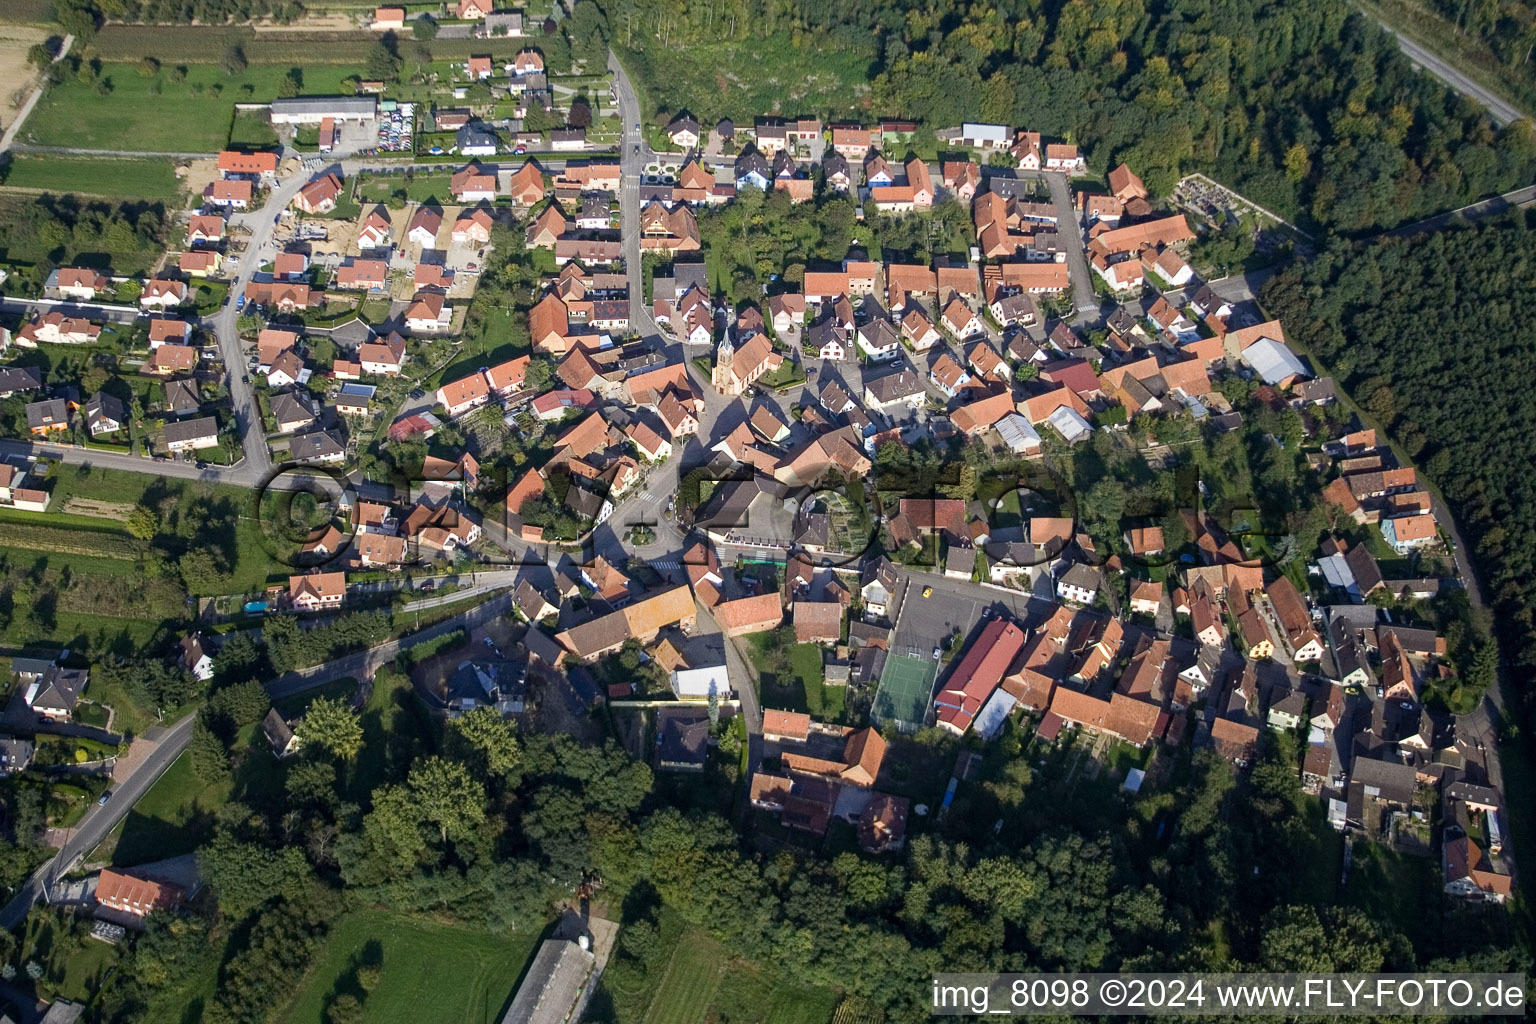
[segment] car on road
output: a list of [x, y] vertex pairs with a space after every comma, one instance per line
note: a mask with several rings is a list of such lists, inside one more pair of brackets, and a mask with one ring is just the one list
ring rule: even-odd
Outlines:
[[97, 802], [98, 806], [106, 804], [113, 794], [113, 791], [107, 790], [102, 793]]
[[941, 649], [939, 646], [935, 646], [932, 650], [932, 656], [934, 660], [938, 660], [941, 656]]
[[242, 374], [242, 382], [246, 384], [250, 384], [251, 382], [249, 374]]
[[513, 154], [516, 155], [522, 155], [526, 153], [527, 149], [526, 145], [520, 144], [514, 147]]
[[922, 598], [928, 598], [932, 596], [933, 590], [932, 586], [925, 586], [922, 592]]
[[641, 130], [641, 125], [639, 122], [635, 122], [633, 128], [634, 132], [639, 133]]

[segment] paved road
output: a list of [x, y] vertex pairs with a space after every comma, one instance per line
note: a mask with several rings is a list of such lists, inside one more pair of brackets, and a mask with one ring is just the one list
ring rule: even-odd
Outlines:
[[1476, 82], [1440, 57], [1426, 49], [1385, 22], [1379, 22], [1384, 29], [1396, 37], [1403, 51], [1415, 64], [1444, 82], [1456, 92], [1486, 107], [1495, 123], [1501, 125], [1530, 116]]
[[131, 776], [113, 790], [107, 803], [90, 809], [55, 856], [36, 870], [8, 904], [0, 912], [0, 927], [10, 929], [20, 923], [48, 885], [52, 884], [70, 869], [74, 862], [99, 844], [172, 763], [187, 745], [196, 716], [189, 715], [166, 730], [156, 748]]
[[1496, 216], [1512, 209], [1528, 207], [1536, 203], [1536, 186], [1528, 186], [1417, 222], [1393, 229], [1385, 234], [1404, 236], [1441, 230], [1453, 219], [1459, 217], [1466, 220], [1476, 220]]
[[1058, 236], [1065, 244], [1074, 304], [1079, 314], [1100, 315], [1100, 300], [1093, 286], [1093, 278], [1086, 259], [1083, 235], [1076, 209], [1073, 203], [1069, 180], [1065, 174], [1056, 172], [1041, 172], [1040, 176], [1047, 182], [1058, 217]]
[[240, 271], [230, 286], [226, 303], [210, 320], [227, 372], [230, 394], [245, 455], [245, 472], [257, 480], [264, 478], [272, 465], [253, 386], [248, 381], [245, 356], [237, 327], [237, 302], [261, 265], [278, 219], [311, 176], [302, 171], [277, 185], [269, 192], [267, 201], [260, 210], [236, 217], [250, 232], [246, 251], [240, 263]]
[[[15, 136], [28, 118], [45, 90], [41, 80], [33, 89], [19, 111], [15, 119], [0, 138], [0, 152], [4, 152], [12, 148]], [[74, 40], [73, 35], [66, 35], [63, 40], [59, 52], [54, 59], [54, 64], [65, 58], [70, 51]]]

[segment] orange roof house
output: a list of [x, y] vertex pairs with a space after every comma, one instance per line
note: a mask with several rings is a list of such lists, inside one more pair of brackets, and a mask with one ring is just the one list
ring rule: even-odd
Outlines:
[[1115, 197], [1123, 203], [1133, 198], [1145, 199], [1149, 198], [1149, 194], [1141, 179], [1124, 163], [1110, 171], [1108, 180], [1110, 188]]
[[546, 192], [543, 174], [537, 165], [528, 160], [509, 177], [508, 191], [514, 203], [526, 207], [532, 206], [545, 196]]
[[123, 871], [103, 868], [99, 874], [96, 891], [96, 900], [104, 906], [143, 918], [156, 910], [176, 908], [185, 900], [185, 894], [179, 886]]
[[777, 592], [718, 603], [713, 609], [717, 621], [726, 635], [731, 637], [760, 632], [778, 627], [782, 623], [784, 614], [781, 600]]
[[568, 309], [556, 294], [549, 293], [529, 311], [529, 322], [531, 341], [535, 349], [561, 357], [569, 350], [568, 333]]

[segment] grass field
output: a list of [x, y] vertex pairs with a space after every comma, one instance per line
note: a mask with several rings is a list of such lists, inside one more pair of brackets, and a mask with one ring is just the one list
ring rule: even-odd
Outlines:
[[56, 192], [75, 192], [118, 198], [174, 199], [181, 190], [170, 159], [140, 159], [102, 160], [51, 155], [31, 155], [17, 154], [6, 176], [5, 186], [38, 189]]
[[719, 943], [702, 931], [691, 931], [684, 935], [675, 950], [667, 970], [656, 991], [645, 1024], [693, 1024], [706, 1019], [706, 1014], [719, 986], [723, 950]]
[[112, 864], [119, 866], [128, 866], [191, 852], [212, 834], [214, 812], [230, 799], [233, 789], [232, 783], [207, 784], [193, 773], [190, 756], [183, 753], [135, 805], [126, 818], [112, 856]]
[[376, 175], [364, 177], [358, 184], [357, 193], [359, 202], [364, 205], [382, 202], [396, 192], [403, 191], [408, 202], [424, 203], [435, 202], [441, 205], [453, 205], [455, 201], [450, 189], [451, 173], [419, 173], [409, 177], [402, 175]]
[[892, 653], [888, 657], [871, 710], [871, 718], [878, 722], [898, 722], [921, 725], [925, 718], [937, 672], [937, 662]]
[[497, 1024], [541, 937], [537, 934], [498, 935], [461, 926], [448, 927], [381, 910], [357, 910], [338, 921], [304, 983], [278, 1019], [285, 1024], [325, 1024], [328, 1005], [334, 996], [346, 992], [362, 997], [355, 972], [359, 963], [376, 962], [381, 968], [380, 983], [364, 1000], [364, 1015], [369, 1024], [418, 1024], [425, 1021], [451, 1021], [457, 1024]]
[[453, 358], [439, 370], [421, 381], [419, 386], [428, 390], [434, 389], [444, 380], [453, 380], [473, 372], [480, 367], [494, 365], [529, 352], [524, 316], [507, 307], [497, 307], [487, 310], [484, 329], [475, 337], [465, 337], [459, 350]]
[[[239, 511], [232, 548], [237, 555], [229, 586], [237, 593], [265, 586], [269, 577], [286, 577], [286, 570], [272, 561], [266, 553], [258, 523], [247, 513], [252, 491], [236, 487], [177, 480], [124, 471], [62, 464], [55, 468], [53, 479], [53, 507], [59, 507], [72, 495], [120, 503], [156, 505], [173, 498], [176, 503], [205, 494], [216, 500], [232, 502]], [[108, 521], [78, 517], [62, 517], [50, 511], [46, 521], [58, 525], [62, 519], [83, 520], [99, 529], [104, 526], [111, 528]]]
[[660, 948], [649, 972], [633, 960], [619, 959], [611, 961], [585, 1019], [598, 1024], [699, 1024], [716, 1021], [726, 1024], [829, 1024], [838, 1002], [838, 994], [830, 989], [807, 986], [770, 976], [751, 963], [731, 957], [722, 944], [702, 930], [688, 925], [675, 911], [663, 909], [659, 925]]
[[[252, 65], [240, 75], [228, 76], [215, 67], [190, 65], [183, 82], [171, 82], [169, 68], [163, 68], [155, 78], [141, 78], [134, 64], [110, 63], [103, 65], [101, 78], [112, 87], [106, 95], [98, 95], [94, 86], [69, 78], [48, 92], [29, 119], [22, 133], [33, 144], [130, 151], [212, 153], [222, 149], [228, 139], [235, 101], [266, 101], [276, 96], [287, 67]], [[341, 80], [359, 70], [347, 67], [309, 67], [304, 69], [304, 94], [334, 94], [342, 92]]]
[[235, 113], [231, 123], [229, 142], [230, 147], [257, 148], [276, 145], [278, 137], [270, 122], [269, 118], [259, 111], [240, 111]]
[[333, 681], [315, 689], [275, 701], [274, 705], [285, 717], [292, 718], [301, 717], [315, 699], [322, 697], [332, 700], [342, 700], [350, 702], [356, 693], [358, 684], [356, 678], [346, 677]]
[[[836, 721], [842, 714], [845, 704], [844, 688], [825, 685], [821, 646], [814, 644], [794, 644], [789, 653], [789, 672], [784, 678], [775, 678], [770, 674], [763, 675], [762, 697], [766, 705], [784, 710], [804, 712], [819, 720]], [[761, 657], [761, 649], [753, 644], [754, 657]]]
[[[663, 106], [670, 110], [689, 109], [703, 123], [712, 124], [723, 115], [732, 116], [739, 125], [767, 113], [854, 113], [867, 88], [869, 62], [874, 55], [871, 36], [859, 41], [869, 46], [862, 52], [844, 39], [813, 38], [793, 42], [786, 32], [765, 35], [755, 35], [740, 42], [728, 41], [690, 43], [690, 61], [675, 61], [675, 54], [649, 35], [636, 32], [635, 39], [650, 44], [644, 52], [625, 50], [621, 56], [637, 87], [644, 87], [640, 105], [646, 113]], [[761, 54], [773, 54], [772, 67], [762, 72], [750, 71]]]

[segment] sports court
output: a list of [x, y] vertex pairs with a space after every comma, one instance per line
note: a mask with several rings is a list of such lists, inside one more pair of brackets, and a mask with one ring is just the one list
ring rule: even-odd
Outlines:
[[922, 727], [931, 701], [938, 665], [934, 660], [893, 651], [888, 655], [871, 711], [871, 718], [880, 724], [892, 723], [899, 731], [910, 732]]

